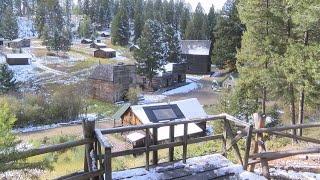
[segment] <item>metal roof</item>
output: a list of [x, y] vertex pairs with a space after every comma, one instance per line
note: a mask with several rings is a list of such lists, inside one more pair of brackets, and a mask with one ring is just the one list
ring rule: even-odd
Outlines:
[[113, 81], [113, 65], [111, 64], [101, 64], [103, 65], [98, 65], [91, 73], [89, 77], [89, 79], [93, 79], [109, 81]]
[[210, 55], [211, 40], [182, 40], [180, 41], [181, 49], [181, 54], [186, 54], [203, 55]]
[[123, 105], [112, 117], [112, 119], [119, 120], [120, 120], [122, 115], [127, 111], [130, 106], [131, 105]]

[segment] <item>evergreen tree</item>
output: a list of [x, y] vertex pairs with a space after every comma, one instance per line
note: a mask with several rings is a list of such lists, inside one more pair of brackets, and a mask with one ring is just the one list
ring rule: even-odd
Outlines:
[[192, 18], [187, 24], [185, 32], [185, 38], [183, 39], [193, 40], [197, 40], [197, 38], [195, 34], [196, 30], [195, 26], [194, 25], [194, 21]]
[[41, 38], [43, 35], [46, 21], [47, 13], [49, 7], [47, 7], [47, 1], [38, 1], [36, 8], [35, 17], [35, 26], [38, 33], [38, 38]]
[[215, 41], [213, 31], [217, 23], [217, 16], [216, 18], [217, 14], [216, 15], [215, 11], [213, 4], [209, 11], [208, 15], [208, 19], [209, 35], [209, 39], [213, 42]]
[[236, 56], [237, 50], [241, 45], [241, 38], [244, 28], [239, 19], [237, 10], [236, 6], [237, 1], [227, 1], [230, 5], [224, 7], [221, 13], [218, 17], [217, 24], [212, 33], [215, 39], [213, 50], [213, 54], [212, 59], [213, 63], [222, 68], [227, 64], [231, 70], [235, 68], [236, 62]]
[[141, 36], [143, 28], [143, 24], [144, 24], [143, 20], [143, 16], [142, 11], [143, 13], [143, 0], [137, 0], [136, 5], [135, 3], [134, 23], [135, 21], [134, 26], [134, 36], [135, 34], [134, 41], [136, 42]]
[[180, 19], [180, 30], [182, 38], [185, 39], [186, 35], [186, 31], [188, 23], [188, 21], [189, 23], [191, 19], [190, 10], [189, 8], [184, 8]]
[[84, 16], [84, 17], [80, 22], [78, 29], [78, 32], [80, 36], [86, 38], [90, 38], [92, 34], [96, 33], [94, 32], [95, 28], [92, 24], [90, 18], [88, 16]]
[[42, 169], [48, 168], [53, 169], [49, 166], [49, 162], [47, 159], [43, 161], [37, 162], [31, 162], [26, 160], [26, 158], [20, 159], [19, 158], [19, 157], [21, 153], [16, 147], [22, 142], [18, 140], [15, 134], [11, 132], [15, 121], [16, 121], [16, 119], [15, 115], [11, 113], [7, 104], [1, 104], [0, 107], [0, 153], [0, 173], [3, 173], [10, 170]]
[[173, 27], [174, 27], [176, 32], [178, 32], [180, 23], [180, 21], [184, 8], [184, 1], [182, 0], [178, 0], [175, 2], [174, 9], [175, 7], [174, 12], [175, 12], [174, 16], [174, 20]]
[[14, 73], [10, 70], [7, 64], [4, 64], [0, 65], [0, 93], [5, 93], [9, 91], [14, 91], [18, 89], [18, 86], [14, 77]]
[[138, 74], [148, 77], [148, 84], [151, 88], [153, 77], [157, 74], [157, 70], [159, 70], [163, 65], [167, 63], [167, 56], [168, 50], [167, 43], [165, 43], [163, 37], [163, 32], [160, 23], [151, 20], [147, 20], [144, 27], [142, 35], [138, 42], [139, 49], [134, 51], [134, 57], [136, 60], [138, 65], [137, 70]]
[[112, 25], [112, 34], [111, 32], [112, 39], [112, 43], [114, 44], [118, 44], [122, 46], [128, 44], [130, 36], [129, 25], [129, 21], [126, 0], [122, 0], [120, 6], [120, 10], [116, 15], [114, 18]]
[[154, 18], [154, 1], [152, 0], [148, 0], [146, 1], [145, 16], [144, 15], [145, 20], [144, 18], [145, 21], [151, 19], [149, 20], [153, 20]]
[[174, 63], [178, 63], [181, 62], [181, 58], [180, 53], [181, 53], [181, 49], [177, 33], [175, 31], [174, 27], [170, 25], [167, 25], [165, 28], [164, 35], [164, 39], [168, 44], [168, 59], [167, 57], [168, 62]]
[[193, 17], [193, 27], [200, 28], [201, 28], [201, 30], [195, 30], [194, 28], [193, 32], [194, 36], [193, 34], [193, 39], [199, 40], [203, 40], [205, 35], [203, 33], [204, 29], [202, 29], [204, 21], [205, 20], [204, 17], [204, 10], [200, 2], [199, 2], [195, 10]]
[[163, 22], [162, 19], [163, 6], [162, 5], [162, 0], [155, 0], [154, 7], [154, 20], [155, 20], [161, 23]]
[[12, 7], [8, 6], [5, 10], [2, 20], [1, 27], [2, 36], [7, 39], [11, 39], [9, 40], [16, 39], [18, 36], [18, 27], [17, 18], [13, 12], [13, 11]]

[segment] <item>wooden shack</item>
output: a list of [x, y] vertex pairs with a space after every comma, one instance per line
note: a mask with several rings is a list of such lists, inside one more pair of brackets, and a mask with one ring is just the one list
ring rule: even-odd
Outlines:
[[113, 103], [124, 100], [126, 92], [132, 87], [136, 87], [136, 70], [135, 65], [124, 65], [116, 64], [118, 65], [106, 64], [102, 64], [104, 65], [99, 65], [93, 70], [88, 79], [90, 86], [90, 94], [92, 98], [98, 99], [106, 102]]
[[[186, 81], [186, 63], [169, 63], [165, 65], [160, 68], [163, 69], [158, 71], [156, 76], [152, 79], [152, 85], [155, 89], [159, 89], [164, 87], [168, 87], [177, 85], [180, 83], [185, 83]], [[143, 87], [147, 85], [148, 83], [147, 79], [148, 78], [139, 76], [137, 81], [140, 86]]]
[[20, 48], [29, 47], [31, 46], [31, 42], [30, 39], [22, 38], [24, 39], [17, 39], [10, 41], [9, 41], [6, 43], [7, 47], [12, 48]]
[[26, 65], [30, 64], [32, 56], [28, 54], [7, 54], [6, 56], [6, 60], [7, 64], [12, 65]]
[[239, 78], [239, 74], [237, 73], [233, 73], [229, 75], [222, 83], [222, 87], [228, 89], [228, 90], [232, 90], [236, 87], [237, 83], [237, 81]]
[[181, 49], [181, 55], [187, 64], [187, 73], [190, 74], [207, 74], [211, 72], [211, 65], [212, 45], [211, 41], [207, 40], [182, 40], [180, 41]]
[[95, 42], [91, 44], [90, 47], [91, 48], [99, 49], [106, 48], [107, 48], [107, 45], [103, 43], [95, 43]]
[[[173, 101], [169, 103], [161, 103], [142, 105], [137, 105], [131, 106], [126, 110], [122, 113], [121, 118], [122, 124], [137, 125], [147, 124], [180, 119], [185, 119], [189, 120], [194, 119], [199, 119], [208, 117], [208, 116], [197, 99], [195, 97], [190, 99], [181, 100], [177, 101]], [[188, 126], [188, 135], [202, 135], [206, 130], [206, 122], [200, 122], [198, 123], [190, 123]], [[162, 127], [158, 129], [158, 140], [160, 141], [169, 139], [169, 127]], [[183, 136], [183, 125], [179, 125], [174, 128], [175, 133], [175, 137]]]
[[115, 50], [111, 48], [101, 48], [103, 49], [99, 49], [95, 51], [94, 52], [94, 57], [101, 58], [111, 58], [116, 57], [116, 50]]
[[93, 40], [89, 39], [82, 39], [81, 42], [81, 44], [89, 44], [93, 43]]

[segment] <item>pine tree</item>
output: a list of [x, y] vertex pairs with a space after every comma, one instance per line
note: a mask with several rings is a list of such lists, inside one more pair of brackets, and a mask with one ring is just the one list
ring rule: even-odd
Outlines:
[[8, 6], [5, 10], [4, 14], [3, 15], [1, 26], [1, 31], [4, 38], [12, 40], [12, 39], [16, 39], [18, 36], [18, 27], [17, 18], [13, 12], [13, 11], [12, 7]]
[[0, 93], [5, 93], [9, 91], [14, 91], [18, 89], [18, 85], [15, 78], [14, 79], [14, 74], [12, 70], [10, 70], [7, 64], [4, 64], [0, 65]]
[[193, 17], [193, 27], [200, 28], [201, 28], [200, 32], [199, 30], [194, 30], [193, 32], [194, 34], [194, 38], [193, 39], [199, 40], [203, 40], [205, 35], [203, 34], [202, 34], [205, 29], [202, 30], [203, 25], [204, 21], [204, 10], [200, 2], [199, 2], [195, 10]]
[[134, 41], [137, 42], [137, 38], [138, 40], [141, 36], [143, 28], [143, 23], [144, 25], [143, 18], [143, 13], [142, 15], [143, 9], [143, 0], [137, 0], [136, 5], [135, 3], [134, 23], [135, 21], [134, 26], [134, 32], [135, 38], [134, 36]]
[[195, 26], [194, 25], [194, 21], [192, 18], [187, 24], [185, 32], [185, 38], [183, 39], [193, 40], [197, 40], [197, 38], [195, 34], [196, 30]]
[[114, 18], [112, 25], [112, 33], [111, 35], [113, 44], [118, 44], [122, 46], [128, 44], [130, 36], [129, 25], [129, 20], [128, 16], [126, 0], [122, 0], [120, 6], [120, 10], [116, 15]]
[[174, 20], [173, 27], [174, 27], [176, 32], [178, 32], [181, 18], [184, 8], [184, 1], [180, 0], [176, 0], [178, 1], [175, 1], [174, 10], [175, 14], [174, 15]]
[[184, 8], [180, 19], [180, 30], [182, 38], [185, 39], [186, 35], [186, 31], [188, 23], [191, 19], [190, 10], [189, 8]]
[[209, 11], [208, 15], [208, 19], [209, 35], [209, 39], [213, 42], [215, 41], [213, 31], [217, 23], [217, 16], [216, 18], [217, 14], [216, 15], [215, 11], [213, 4]]
[[216, 38], [214, 43], [212, 60], [214, 64], [221, 68], [227, 65], [231, 70], [235, 68], [236, 62], [236, 56], [237, 50], [241, 45], [241, 38], [244, 28], [240, 21], [236, 7], [238, 1], [228, 1], [229, 6], [225, 6], [220, 14], [217, 19], [217, 23], [212, 34]]
[[16, 147], [22, 142], [18, 140], [17, 139], [16, 135], [11, 132], [15, 121], [16, 121], [16, 119], [15, 115], [11, 113], [7, 104], [1, 104], [0, 107], [0, 125], [1, 123], [0, 130], [0, 173], [2, 173], [11, 170], [41, 169], [42, 170], [48, 168], [52, 170], [52, 167], [49, 166], [49, 162], [48, 159], [38, 162], [31, 162], [26, 160], [26, 158], [18, 159], [21, 153]]
[[144, 27], [142, 35], [138, 42], [139, 49], [134, 51], [134, 58], [136, 59], [138, 67], [137, 70], [138, 74], [148, 77], [148, 84], [150, 88], [152, 85], [152, 81], [153, 77], [157, 74], [157, 70], [159, 70], [163, 65], [167, 63], [167, 56], [168, 50], [167, 43], [164, 42], [163, 36], [163, 32], [161, 26], [157, 21], [147, 20]]
[[155, 19], [154, 18], [154, 4], [153, 0], [147, 0], [146, 3], [145, 14], [144, 19], [145, 21], [150, 19], [151, 20]]
[[177, 33], [175, 31], [174, 27], [170, 25], [167, 25], [165, 28], [164, 35], [164, 39], [168, 44], [168, 59], [167, 57], [168, 62], [173, 63], [177, 63], [181, 62], [181, 58], [180, 53], [181, 53], [181, 49]]
[[90, 18], [88, 16], [84, 16], [84, 17], [80, 22], [78, 29], [78, 32], [80, 36], [86, 38], [90, 38], [92, 34], [96, 33], [94, 32], [95, 28], [92, 24]]
[[154, 20], [155, 20], [161, 23], [163, 22], [162, 19], [162, 15], [163, 9], [164, 9], [162, 4], [162, 0], [155, 0], [154, 7]]

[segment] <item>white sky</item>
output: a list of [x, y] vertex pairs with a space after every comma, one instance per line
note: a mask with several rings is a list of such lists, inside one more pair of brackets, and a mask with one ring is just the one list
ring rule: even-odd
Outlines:
[[226, 1], [227, 0], [185, 0], [186, 3], [190, 3], [193, 9], [193, 11], [194, 11], [198, 3], [200, 2], [206, 13], [208, 13], [210, 8], [212, 5], [213, 4], [215, 8], [215, 10], [219, 9], [220, 10], [223, 6]]

